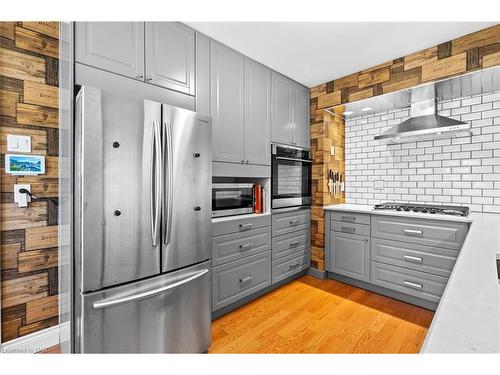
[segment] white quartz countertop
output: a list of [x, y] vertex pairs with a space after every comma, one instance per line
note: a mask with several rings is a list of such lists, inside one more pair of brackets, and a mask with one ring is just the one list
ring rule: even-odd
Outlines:
[[372, 206], [345, 204], [326, 206], [324, 210], [359, 212], [374, 214], [411, 217], [430, 218], [444, 220], [467, 221], [471, 223], [470, 228], [432, 322], [420, 353], [500, 353], [500, 285], [497, 277], [496, 264], [496, 254], [500, 253], [500, 214], [472, 213], [466, 218], [457, 216], [374, 210]]

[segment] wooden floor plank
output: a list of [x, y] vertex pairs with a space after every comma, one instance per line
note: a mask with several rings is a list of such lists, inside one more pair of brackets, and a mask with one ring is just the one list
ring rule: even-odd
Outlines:
[[214, 321], [212, 325], [213, 340], [209, 353], [417, 353], [424, 339], [433, 316], [433, 312], [333, 280], [319, 280], [308, 276], [304, 276]]

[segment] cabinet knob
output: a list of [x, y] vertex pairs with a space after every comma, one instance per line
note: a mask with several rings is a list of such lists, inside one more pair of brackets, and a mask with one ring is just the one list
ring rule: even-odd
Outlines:
[[195, 158], [199, 158], [200, 157], [200, 153], [196, 152], [194, 153], [193, 154], [194, 159]]
[[153, 80], [153, 78], [152, 77], [148, 77], [145, 79], [149, 82]]
[[199, 206], [195, 206], [194, 209], [196, 211], [200, 211], [201, 209], [201, 207]]
[[116, 141], [114, 142], [113, 143], [113, 147], [116, 148], [120, 147], [120, 143]]
[[121, 211], [120, 210], [116, 210], [113, 212], [114, 216], [120, 216], [121, 215]]

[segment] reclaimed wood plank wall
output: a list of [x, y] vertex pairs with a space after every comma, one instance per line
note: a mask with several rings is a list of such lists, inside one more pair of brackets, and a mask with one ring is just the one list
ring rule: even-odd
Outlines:
[[500, 24], [384, 63], [356, 73], [321, 84], [310, 89], [311, 133], [311, 144], [314, 159], [313, 188], [312, 231], [312, 266], [324, 271], [324, 227], [322, 206], [331, 204], [344, 203], [344, 197], [332, 201], [325, 187], [328, 169], [343, 168], [345, 159], [338, 160], [336, 155], [334, 163], [330, 160], [328, 147], [331, 143], [344, 150], [344, 124], [341, 117], [329, 115], [324, 109], [367, 98], [412, 87], [423, 83], [430, 82], [476, 70], [500, 65]]
[[[0, 139], [1, 169], [0, 234], [2, 333], [3, 342], [58, 324], [58, 235], [57, 218], [58, 176], [58, 104], [59, 91], [58, 84], [59, 22], [0, 22]], [[32, 154], [46, 156], [46, 174], [39, 176], [14, 176], [5, 174], [4, 161], [7, 134], [30, 135], [32, 144]], [[13, 199], [13, 186], [16, 182], [30, 184], [34, 195], [54, 198], [30, 203], [28, 208], [19, 208]]]

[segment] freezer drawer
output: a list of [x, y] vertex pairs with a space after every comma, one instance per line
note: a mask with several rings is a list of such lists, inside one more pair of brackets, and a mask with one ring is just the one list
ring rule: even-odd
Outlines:
[[76, 328], [76, 339], [81, 353], [199, 353], [207, 350], [211, 342], [210, 326], [211, 322], [210, 307], [210, 263], [206, 262], [201, 264], [165, 275], [97, 292], [82, 295], [82, 315]]

